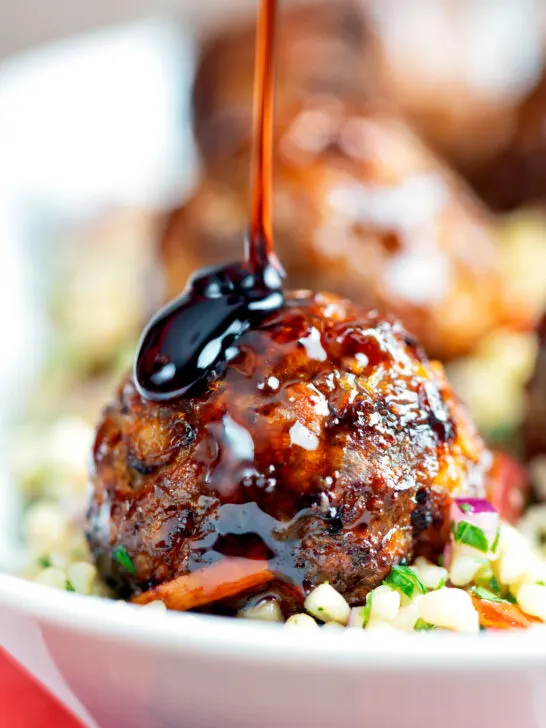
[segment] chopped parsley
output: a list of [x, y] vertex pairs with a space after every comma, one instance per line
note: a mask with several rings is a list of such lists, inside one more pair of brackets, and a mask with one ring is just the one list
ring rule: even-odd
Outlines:
[[437, 564], [438, 562], [438, 566], [443, 567], [444, 565], [444, 558], [442, 554], [438, 557]]
[[125, 546], [122, 545], [117, 547], [114, 551], [114, 557], [122, 567], [124, 567], [129, 573], [134, 574], [137, 572], [130, 557]]
[[459, 506], [460, 510], [464, 512], [465, 513], [473, 513], [473, 509], [471, 505], [467, 503], [460, 503]]
[[516, 604], [518, 604], [517, 600], [514, 595], [510, 592], [509, 591], [506, 597], [506, 601], [510, 602], [512, 604], [518, 605]]
[[452, 520], [452, 529], [454, 534], [454, 538], [457, 543], [461, 543], [467, 545], [484, 553], [487, 553], [489, 549], [489, 545], [486, 537], [482, 529], [466, 521], [460, 521], [455, 527], [455, 522]]
[[435, 588], [435, 590], [438, 590], [442, 588], [446, 585], [446, 579], [447, 578], [443, 577], [442, 578], [438, 584]]
[[363, 627], [365, 627], [368, 623], [370, 616], [372, 604], [372, 598], [373, 592], [370, 592], [367, 596], [365, 605], [360, 611], [360, 615], [363, 620]]
[[472, 590], [475, 595], [482, 600], [499, 603], [504, 601], [506, 601], [495, 594], [495, 593], [484, 587], [476, 586]]
[[66, 591], [73, 592], [75, 592], [75, 589], [71, 582], [68, 580], [66, 580], [65, 585], [65, 587]]
[[42, 556], [37, 559], [38, 565], [39, 565], [43, 568], [48, 568], [52, 566], [52, 564], [51, 560], [49, 556]]
[[504, 596], [503, 595], [503, 591], [500, 585], [495, 576], [492, 576], [487, 585], [488, 588], [496, 595], [500, 597]]
[[436, 627], [430, 623], [420, 618], [419, 618], [415, 624], [414, 626], [414, 630], [419, 631], [427, 631], [431, 630], [436, 629]]
[[383, 582], [411, 599], [416, 591], [422, 594], [426, 593], [425, 587], [415, 572], [410, 568], [406, 566], [395, 565], [389, 575]]
[[501, 531], [500, 530], [500, 525], [497, 530], [495, 538], [493, 543], [491, 549], [493, 553], [496, 553], [500, 540]]

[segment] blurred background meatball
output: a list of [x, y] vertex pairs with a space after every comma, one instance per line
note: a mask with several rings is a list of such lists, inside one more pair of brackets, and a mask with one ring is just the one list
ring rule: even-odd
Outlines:
[[[507, 320], [527, 320], [528, 312], [506, 298], [493, 228], [486, 213], [458, 179], [417, 139], [398, 117], [373, 107], [351, 110], [336, 99], [327, 103], [308, 105], [291, 119], [276, 140], [275, 195], [275, 240], [291, 286], [332, 290], [362, 303], [395, 313], [433, 356], [448, 358], [469, 353], [484, 335]], [[181, 291], [194, 267], [237, 257], [246, 228], [248, 213], [248, 156], [245, 162], [227, 163], [206, 178], [192, 198], [173, 216], [162, 244], [168, 298]]]
[[[540, 212], [523, 210], [514, 217], [495, 220], [477, 205], [446, 162], [475, 184], [476, 189], [491, 201], [486, 185], [478, 184], [478, 176], [509, 150], [521, 105], [539, 78], [544, 59], [539, 9], [532, 0], [506, 0], [501, 4], [486, 2], [373, 2], [321, 3], [283, 8], [279, 25], [278, 104], [276, 135], [276, 235], [292, 285], [330, 289], [396, 314], [417, 334], [432, 355], [455, 360], [448, 370], [482, 427], [495, 439], [509, 437], [521, 421], [524, 406], [523, 385], [531, 369], [536, 344], [532, 328], [546, 302], [546, 247], [542, 243], [546, 228]], [[226, 260], [246, 224], [252, 84], [253, 24], [239, 20], [236, 25], [226, 24], [205, 40], [199, 56], [192, 98], [196, 139], [204, 161], [203, 180], [185, 206], [174, 214], [161, 246], [168, 298], [177, 294], [196, 265]], [[430, 197], [429, 220], [411, 221], [404, 210], [429, 194], [416, 162], [413, 168], [378, 149], [374, 164], [370, 147], [390, 136], [366, 134], [366, 152], [355, 154], [345, 140], [359, 125], [354, 116], [388, 115], [397, 127], [408, 126], [394, 145], [401, 153], [452, 177], [446, 204], [437, 206], [439, 185]], [[364, 210], [387, 198], [386, 180], [390, 186], [390, 210], [367, 219]], [[337, 244], [323, 245], [325, 219], [337, 233]], [[523, 189], [515, 178], [509, 190]], [[434, 161], [428, 145], [443, 159]]]
[[[339, 2], [297, 3], [282, 8], [279, 25], [277, 100], [278, 119], [291, 114], [295, 105], [327, 94], [346, 100], [380, 95], [397, 108], [435, 150], [462, 172], [471, 176], [514, 144], [514, 133], [530, 104], [536, 108], [541, 102], [527, 100], [540, 79], [546, 56], [542, 11], [536, 0], [452, 0], [407, 2], [403, 0], [343, 0]], [[207, 37], [201, 49], [193, 91], [194, 126], [200, 151], [208, 165], [232, 152], [250, 134], [254, 27], [240, 18], [236, 24], [227, 23], [221, 30]]]
[[[325, 98], [342, 99], [349, 102], [361, 99], [364, 91], [368, 97], [379, 93], [374, 78], [374, 68], [363, 63], [364, 55], [370, 46], [370, 40], [358, 4], [342, 0], [334, 3], [323, 2], [280, 8], [277, 29], [277, 42], [275, 64], [275, 123], [283, 125], [306, 103]], [[255, 26], [253, 20], [231, 23], [205, 40], [200, 50], [192, 94], [193, 124], [197, 145], [208, 169], [248, 147], [252, 125], [252, 100], [254, 77]]]
[[[360, 603], [369, 590], [379, 584], [394, 564], [419, 554], [439, 555], [448, 534], [450, 494], [484, 495], [484, 473], [492, 461], [445, 379], [440, 365], [431, 362], [398, 322], [334, 296], [305, 293], [290, 295], [284, 308], [241, 336], [237, 343], [238, 353], [202, 395], [160, 403], [141, 399], [130, 378], [124, 382], [98, 428], [94, 451], [93, 489], [88, 518], [88, 537], [97, 565], [107, 581], [125, 595], [134, 594], [233, 556], [268, 561], [274, 579], [293, 585], [300, 596], [326, 579], [353, 604]], [[122, 547], [126, 559], [115, 558]]]
[[377, 80], [407, 118], [431, 145], [451, 163], [466, 173], [492, 158], [509, 145], [520, 105], [537, 81], [544, 63], [545, 53], [541, 3], [531, 0], [421, 0], [412, 3], [401, 0], [364, 0], [360, 4], [374, 44], [373, 58]]
[[510, 132], [498, 153], [481, 164], [476, 164], [470, 175], [470, 181], [476, 190], [493, 210], [509, 211], [528, 204], [546, 206], [546, 75], [543, 75], [536, 86], [513, 115]]

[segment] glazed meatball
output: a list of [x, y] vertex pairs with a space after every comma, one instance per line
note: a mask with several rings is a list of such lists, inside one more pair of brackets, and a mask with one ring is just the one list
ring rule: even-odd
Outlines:
[[[292, 288], [329, 289], [365, 305], [394, 313], [423, 344], [430, 355], [445, 359], [467, 354], [485, 334], [500, 325], [529, 316], [505, 301], [494, 231], [484, 210], [455, 176], [419, 142], [398, 117], [377, 106], [353, 109], [334, 101], [307, 105], [277, 134], [274, 191], [276, 244]], [[247, 224], [248, 196], [248, 160], [231, 160], [206, 178], [193, 197], [172, 217], [163, 239], [162, 248], [167, 298], [179, 293], [194, 268], [236, 257]]]
[[[436, 557], [448, 539], [450, 498], [454, 493], [483, 496], [484, 470], [490, 457], [447, 383], [440, 365], [429, 362], [421, 349], [396, 320], [359, 307], [335, 296], [303, 292], [288, 296], [284, 307], [257, 327], [247, 330], [237, 342], [238, 353], [201, 395], [159, 403], [142, 399], [130, 378], [125, 380], [98, 427], [94, 451], [93, 491], [88, 516], [88, 539], [100, 573], [126, 597], [233, 557], [266, 560], [275, 583], [290, 584], [302, 600], [307, 591], [326, 580], [352, 604], [361, 603], [367, 593], [385, 578], [393, 565], [422, 553]], [[121, 546], [133, 567], [115, 556]]]

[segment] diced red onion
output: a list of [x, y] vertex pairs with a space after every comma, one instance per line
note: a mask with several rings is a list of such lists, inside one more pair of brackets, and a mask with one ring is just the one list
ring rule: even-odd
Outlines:
[[471, 498], [457, 498], [452, 501], [451, 512], [451, 520], [455, 522], [455, 526], [462, 521], [472, 524], [482, 530], [486, 538], [490, 548], [494, 544], [500, 523], [499, 514], [487, 499]]
[[[458, 506], [463, 515], [479, 514], [486, 513], [493, 513], [498, 515], [496, 510], [489, 500], [482, 498], [473, 498], [468, 497], [464, 498], [454, 498], [454, 504]], [[465, 505], [471, 509], [469, 513], [465, 513], [464, 510]]]

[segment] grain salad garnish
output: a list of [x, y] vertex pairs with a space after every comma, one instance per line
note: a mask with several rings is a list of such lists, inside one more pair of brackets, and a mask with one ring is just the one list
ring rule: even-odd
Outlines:
[[[442, 630], [470, 634], [491, 629], [526, 628], [546, 621], [546, 559], [524, 534], [512, 526], [500, 521], [498, 514], [486, 501], [474, 499], [455, 499], [452, 506], [450, 540], [436, 563], [419, 556], [413, 563], [395, 565], [382, 584], [370, 591], [361, 605], [352, 606], [328, 581], [319, 585], [305, 597], [304, 611], [285, 618], [277, 601], [269, 597], [242, 608], [238, 614], [241, 618], [280, 623], [292, 628], [337, 630], [343, 628], [368, 631], [423, 632]], [[45, 585], [72, 592], [108, 596], [108, 590], [99, 578], [78, 525], [57, 506], [50, 504], [38, 504], [27, 513], [27, 527], [35, 555], [33, 564], [27, 571], [27, 576]], [[115, 552], [120, 567], [134, 574], [134, 565], [123, 544]], [[165, 611], [165, 605], [159, 600], [149, 605]]]

